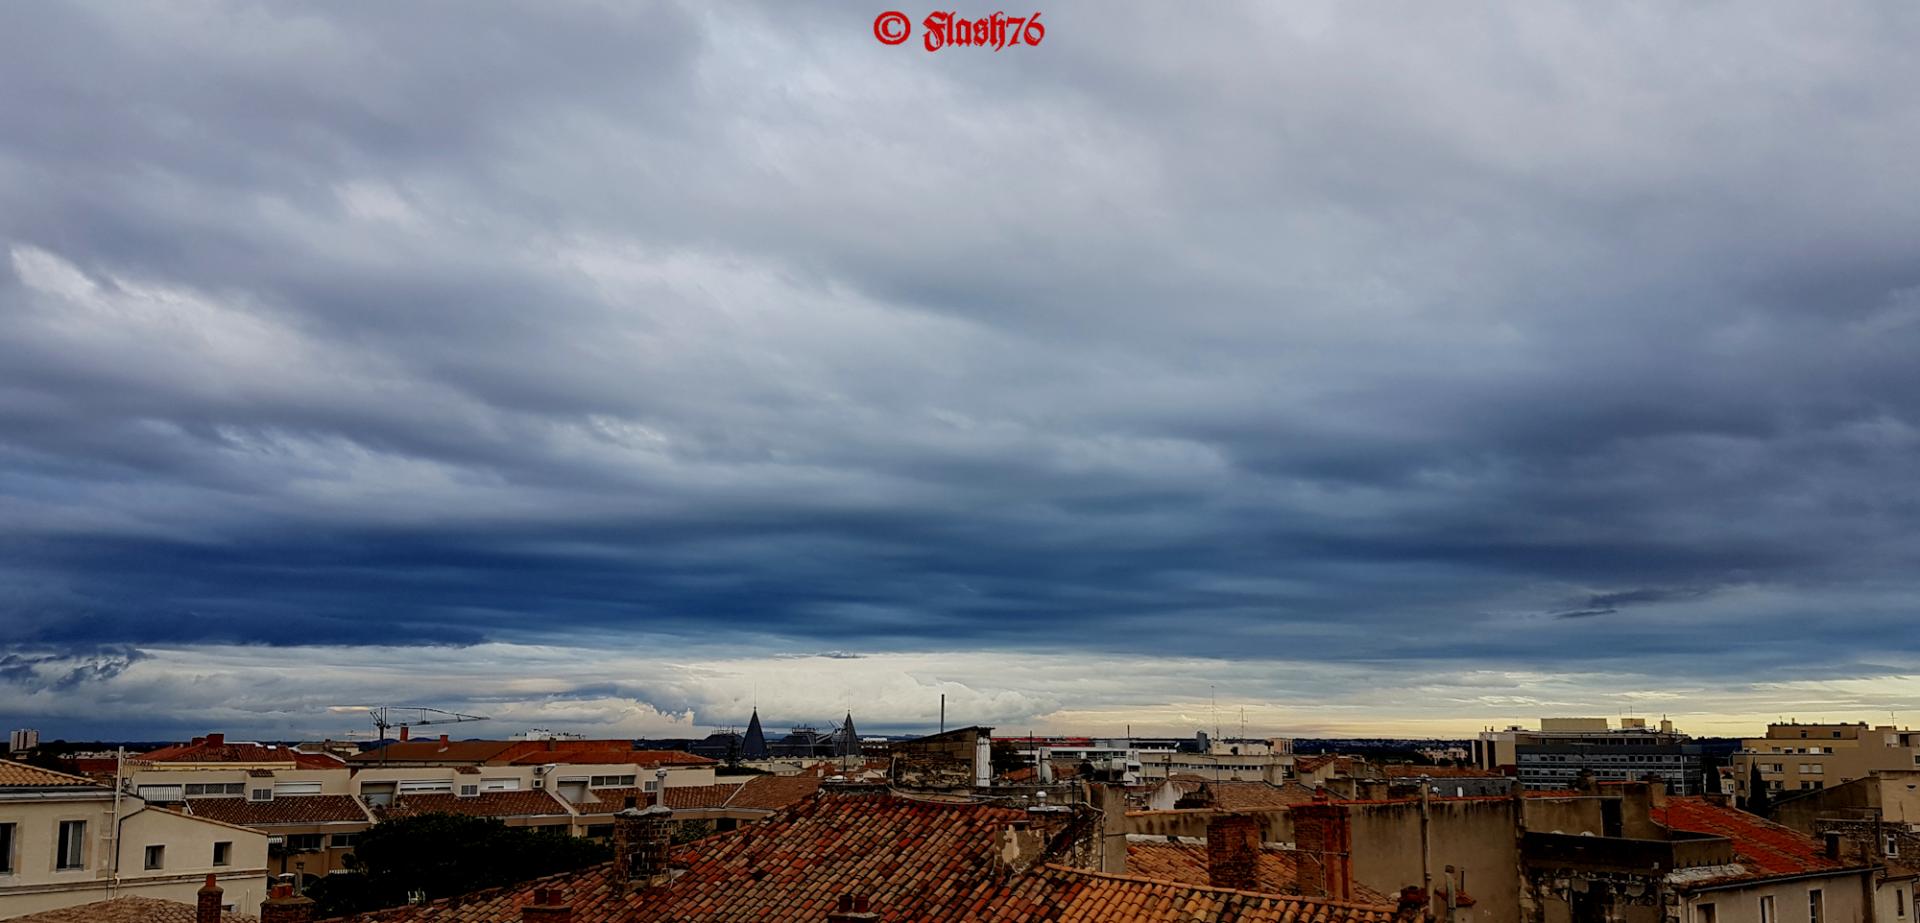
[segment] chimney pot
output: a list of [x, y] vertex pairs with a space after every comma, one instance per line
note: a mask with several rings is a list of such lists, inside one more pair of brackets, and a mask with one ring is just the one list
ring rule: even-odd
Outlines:
[[843, 894], [839, 897], [836, 909], [828, 914], [827, 923], [877, 923], [879, 915], [871, 911], [868, 897], [849, 894]]
[[292, 886], [282, 884], [272, 888], [269, 899], [262, 904], [258, 923], [310, 923], [314, 908], [314, 901], [301, 895], [294, 895]]
[[446, 749], [449, 743], [449, 735], [444, 733], [439, 736], [439, 742], [442, 749]]
[[206, 876], [204, 885], [197, 891], [195, 923], [221, 923], [223, 890], [217, 885], [215, 874], [210, 873]]
[[403, 724], [400, 729], [398, 740], [403, 742], [409, 740], [410, 736], [410, 728]]
[[532, 902], [522, 908], [522, 923], [572, 923], [572, 911], [564, 892], [557, 888], [537, 888], [534, 893]]

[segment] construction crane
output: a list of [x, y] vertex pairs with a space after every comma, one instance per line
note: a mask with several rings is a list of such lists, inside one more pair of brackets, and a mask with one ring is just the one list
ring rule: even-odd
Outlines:
[[[388, 740], [387, 734], [390, 729], [399, 727], [404, 735], [407, 728], [430, 725], [460, 723], [489, 720], [487, 716], [469, 715], [430, 707], [381, 705], [365, 707], [378, 731], [378, 740]], [[405, 720], [412, 715], [414, 720]]]

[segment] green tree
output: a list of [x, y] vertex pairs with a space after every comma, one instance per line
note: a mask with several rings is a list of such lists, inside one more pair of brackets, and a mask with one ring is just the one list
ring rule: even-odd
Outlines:
[[411, 892], [422, 892], [431, 900], [516, 883], [549, 874], [579, 869], [611, 858], [608, 845], [554, 831], [508, 826], [499, 820], [440, 814], [383, 821], [363, 833], [348, 863], [348, 873], [325, 876], [305, 891], [315, 902], [317, 919], [403, 905]]

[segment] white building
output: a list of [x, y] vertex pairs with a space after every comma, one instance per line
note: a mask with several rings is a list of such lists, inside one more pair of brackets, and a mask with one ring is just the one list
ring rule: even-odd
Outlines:
[[209, 874], [215, 876], [228, 905], [255, 907], [266, 897], [267, 835], [254, 830], [149, 806], [143, 799], [81, 778], [0, 760], [0, 919], [121, 897], [146, 897], [191, 904]]

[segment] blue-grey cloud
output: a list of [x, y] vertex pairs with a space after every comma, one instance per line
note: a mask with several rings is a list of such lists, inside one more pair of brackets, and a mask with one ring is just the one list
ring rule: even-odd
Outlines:
[[730, 642], [745, 651], [1030, 650], [1299, 658], [1392, 668], [1415, 659], [1605, 670], [1671, 655], [1731, 677], [1765, 664], [1814, 677], [1865, 675], [1862, 650], [1909, 654], [1920, 491], [1911, 475], [1920, 447], [1920, 178], [1902, 156], [1920, 143], [1919, 12], [1886, 5], [1642, 8], [1602, 17], [1571, 3], [1461, 12], [1241, 6], [1119, 15], [1094, 5], [1053, 8], [1044, 45], [991, 56], [879, 46], [866, 13], [836, 5], [288, 8], [228, 0], [201, 5], [12, 6], [0, 16], [0, 495], [0, 647], [96, 646]]

